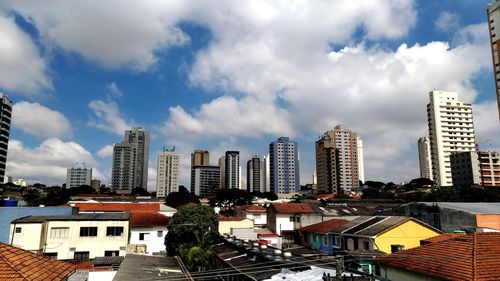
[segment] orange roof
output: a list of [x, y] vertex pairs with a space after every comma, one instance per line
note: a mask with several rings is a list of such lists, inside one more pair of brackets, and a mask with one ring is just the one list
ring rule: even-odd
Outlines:
[[276, 213], [313, 213], [316, 211], [307, 203], [272, 203], [271, 205], [276, 211]]
[[500, 259], [497, 257], [500, 252], [500, 233], [476, 233], [472, 234], [460, 236], [440, 242], [433, 243], [381, 257], [377, 258], [380, 263], [386, 265], [425, 275], [448, 280], [473, 280], [477, 281], [488, 280], [500, 280]]
[[116, 202], [112, 203], [110, 202], [102, 203], [104, 202], [98, 203], [94, 203], [78, 202], [73, 205], [79, 208], [80, 211], [116, 211], [139, 212], [160, 212], [160, 203], [120, 203]]
[[426, 239], [425, 240], [421, 240], [421, 245], [425, 245], [426, 244], [442, 242], [451, 239], [461, 236], [465, 235], [466, 234], [456, 233], [447, 233], [443, 234]]
[[139, 227], [160, 226], [167, 226], [170, 220], [170, 217], [168, 217], [162, 214], [158, 213], [135, 212], [134, 212], [132, 212], [131, 215], [130, 223], [131, 227]]
[[236, 209], [239, 210], [246, 211], [244, 210], [251, 212], [265, 212], [266, 210], [266, 208], [260, 206], [254, 205], [244, 205], [240, 206], [236, 206]]
[[336, 196], [333, 194], [320, 194], [315, 197], [318, 199], [328, 199], [333, 198]]
[[331, 219], [333, 220], [326, 221], [319, 223], [300, 228], [298, 231], [310, 232], [317, 233], [327, 233], [331, 232], [335, 230], [339, 227], [347, 223], [349, 221], [342, 219]]
[[70, 274], [74, 272], [76, 267], [70, 263], [51, 259], [47, 257], [37, 254], [0, 242], [0, 280], [14, 280], [18, 281], [39, 280], [65, 280]]
[[220, 221], [241, 221], [247, 218], [239, 217], [229, 217], [219, 216], [218, 219]]

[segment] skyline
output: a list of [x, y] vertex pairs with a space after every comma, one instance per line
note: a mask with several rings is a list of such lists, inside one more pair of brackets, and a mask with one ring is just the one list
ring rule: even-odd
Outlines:
[[[139, 125], [151, 133], [148, 190], [155, 190], [156, 158], [163, 148], [175, 146], [180, 158], [180, 185], [189, 186], [190, 154], [196, 149], [208, 150], [213, 157], [210, 164], [214, 166], [225, 151], [239, 150], [242, 164], [256, 155], [264, 157], [271, 141], [283, 136], [299, 142], [301, 184], [310, 183], [315, 166], [314, 143], [320, 135], [340, 124], [359, 134], [363, 141], [366, 179], [399, 182], [419, 177], [417, 140], [427, 135], [426, 108], [429, 93], [432, 89], [457, 92], [460, 100], [472, 103], [476, 136], [482, 150], [500, 150], [500, 137], [486, 15], [487, 1], [402, 1], [355, 3], [348, 1], [279, 3], [270, 1], [220, 2], [217, 7], [205, 1], [129, 2], [126, 6], [111, 2], [105, 3], [52, 1], [47, 3], [6, 1], [0, 5], [0, 38], [8, 38], [0, 41], [0, 90], [14, 100], [14, 106], [7, 164], [7, 175], [26, 178], [32, 183], [62, 184], [66, 177], [66, 169], [81, 161], [93, 168], [94, 177], [110, 184], [112, 144], [121, 141], [125, 130]], [[243, 176], [246, 180], [246, 169], [242, 168]]]

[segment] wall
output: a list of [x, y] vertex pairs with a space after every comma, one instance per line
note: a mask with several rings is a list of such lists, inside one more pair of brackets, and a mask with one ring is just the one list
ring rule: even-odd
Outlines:
[[420, 273], [415, 273], [397, 268], [388, 267], [388, 266], [381, 265], [380, 275], [385, 278], [391, 280], [417, 281], [439, 281], [443, 279], [439, 279], [428, 276], [426, 276]]
[[254, 224], [252, 220], [246, 219], [244, 219], [240, 221], [219, 221], [219, 229], [218, 229], [220, 234], [224, 234], [225, 233], [230, 234], [231, 230], [231, 228], [253, 228]]
[[476, 217], [477, 228], [487, 228], [491, 229], [500, 230], [500, 215], [496, 214], [477, 214]]
[[[40, 251], [43, 245], [41, 241], [43, 223], [31, 223], [27, 224], [13, 224], [5, 230], [10, 230], [10, 235], [6, 243], [10, 243], [12, 240], [12, 245], [26, 250], [36, 252]], [[15, 233], [14, 228], [21, 228], [21, 233]]]
[[246, 214], [246, 218], [253, 220], [255, 225], [265, 225], [267, 222], [267, 215], [264, 211], [263, 213], [248, 213]]
[[[165, 237], [168, 231], [166, 226], [156, 226], [152, 227], [135, 227], [131, 228], [130, 242], [128, 243], [131, 245], [137, 245], [146, 244], [146, 250], [147, 254], [151, 255], [155, 253], [163, 251], [164, 252], [166, 251], [165, 246]], [[139, 240], [140, 236], [140, 233], [148, 233], [147, 237], [145, 237], [145, 240]], [[158, 237], [158, 231], [162, 231], [161, 237]]]
[[118, 271], [90, 271], [89, 274], [88, 280], [86, 281], [112, 281], [114, 278], [117, 272]]
[[289, 218], [294, 216], [294, 214], [276, 214], [276, 229], [275, 233], [281, 235], [281, 231], [286, 230], [294, 230], [294, 222], [291, 222]]
[[300, 224], [297, 228], [303, 227], [318, 223], [322, 222], [322, 214], [316, 213], [303, 213], [305, 214], [300, 214]]
[[420, 246], [420, 240], [427, 239], [436, 236], [440, 234], [432, 229], [418, 223], [414, 221], [410, 220], [400, 225], [399, 226], [379, 235], [379, 236], [375, 238], [375, 246], [381, 251], [387, 253], [391, 253], [391, 245], [397, 244], [404, 245], [405, 250]]

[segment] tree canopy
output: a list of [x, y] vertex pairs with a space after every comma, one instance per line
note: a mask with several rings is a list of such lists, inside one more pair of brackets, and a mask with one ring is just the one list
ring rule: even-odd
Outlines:
[[192, 202], [197, 204], [201, 203], [200, 202], [198, 198], [195, 194], [188, 192], [186, 188], [181, 188], [180, 187], [179, 192], [173, 192], [168, 195], [165, 199], [165, 204], [168, 206], [175, 208], [186, 204]]

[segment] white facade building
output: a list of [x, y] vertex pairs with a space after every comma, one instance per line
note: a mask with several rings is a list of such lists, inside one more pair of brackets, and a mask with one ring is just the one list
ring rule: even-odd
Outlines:
[[84, 163], [78, 164], [78, 162], [75, 166], [67, 169], [66, 186], [66, 188], [71, 188], [78, 187], [82, 185], [86, 185], [91, 186], [92, 174], [92, 168], [87, 168]]
[[129, 248], [128, 246], [128, 253], [135, 253], [152, 255], [156, 253], [161, 253], [166, 251], [165, 244], [165, 237], [168, 231], [167, 227], [169, 222], [170, 218], [158, 213], [142, 213], [138, 212], [131, 214], [130, 230], [131, 229]]
[[240, 161], [239, 151], [226, 151], [225, 156], [225, 188], [230, 189], [240, 189], [241, 180], [241, 176]]
[[217, 189], [220, 185], [220, 170], [219, 166], [196, 166], [192, 168], [192, 182], [191, 191], [197, 195], [203, 198], [214, 195]]
[[156, 191], [156, 196], [161, 198], [169, 195], [170, 193], [179, 191], [179, 171], [180, 155], [175, 154], [174, 150], [163, 149], [165, 150], [157, 157], [157, 168]]
[[430, 102], [427, 107], [430, 142], [431, 146], [432, 174], [435, 182], [439, 186], [452, 186], [452, 178], [449, 154], [453, 152], [476, 151], [473, 118], [471, 105], [459, 101], [457, 93], [453, 92], [435, 91], [430, 91]]
[[431, 148], [430, 139], [427, 137], [423, 137], [418, 140], [418, 142], [419, 162], [420, 170], [420, 177], [423, 178], [427, 178], [433, 180], [432, 167]]
[[357, 137], [357, 147], [358, 167], [358, 180], [364, 183], [365, 181], [364, 161], [363, 144], [362, 139], [359, 137]]
[[496, 31], [500, 30], [500, 2], [496, 0], [493, 0], [491, 4], [489, 5], [487, 10], [488, 16], [488, 26], [490, 38], [490, 43], [492, 54], [493, 69], [494, 73], [496, 94], [497, 96], [497, 102], [499, 118], [500, 118], [500, 60], [499, 56], [500, 38], [500, 32], [497, 37]]

